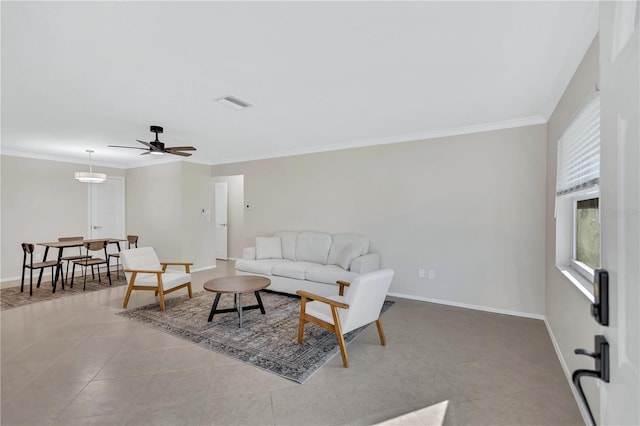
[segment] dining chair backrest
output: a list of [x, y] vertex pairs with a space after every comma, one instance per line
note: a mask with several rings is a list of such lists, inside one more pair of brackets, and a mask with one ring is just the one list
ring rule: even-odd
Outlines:
[[35, 248], [34, 244], [30, 243], [22, 243], [22, 248], [25, 255], [27, 254], [32, 255], [35, 250]]
[[[83, 244], [87, 251], [97, 251], [102, 250], [106, 250], [107, 242], [106, 240], [100, 240], [98, 241], [88, 241]], [[106, 255], [106, 251], [105, 251], [105, 255]]]
[[130, 249], [132, 248], [132, 244], [135, 248], [139, 247], [137, 246], [138, 242], [138, 236], [136, 235], [127, 235], [128, 247]]

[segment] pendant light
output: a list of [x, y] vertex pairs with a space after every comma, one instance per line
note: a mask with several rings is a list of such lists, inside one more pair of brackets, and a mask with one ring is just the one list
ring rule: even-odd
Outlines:
[[94, 151], [89, 149], [85, 151], [89, 154], [89, 172], [75, 172], [75, 178], [79, 181], [85, 183], [103, 183], [107, 179], [107, 175], [103, 173], [92, 172], [92, 166], [91, 155]]

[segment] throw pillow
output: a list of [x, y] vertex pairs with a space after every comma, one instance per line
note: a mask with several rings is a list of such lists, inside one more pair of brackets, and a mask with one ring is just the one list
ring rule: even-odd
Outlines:
[[282, 259], [282, 250], [281, 241], [280, 237], [256, 237], [256, 259]]
[[337, 261], [337, 265], [348, 271], [352, 260], [361, 255], [361, 249], [352, 244], [348, 244], [343, 249], [338, 257]]

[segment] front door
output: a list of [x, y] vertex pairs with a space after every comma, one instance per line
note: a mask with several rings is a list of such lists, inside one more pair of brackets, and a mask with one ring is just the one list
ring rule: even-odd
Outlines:
[[602, 267], [608, 269], [610, 276], [610, 325], [601, 329], [610, 344], [610, 383], [600, 383], [600, 425], [640, 425], [640, 261], [640, 144], [639, 119], [640, 89], [639, 85], [640, 65], [639, 21], [640, 9], [638, 2], [606, 2], [600, 2], [600, 72], [601, 94], [601, 197]]

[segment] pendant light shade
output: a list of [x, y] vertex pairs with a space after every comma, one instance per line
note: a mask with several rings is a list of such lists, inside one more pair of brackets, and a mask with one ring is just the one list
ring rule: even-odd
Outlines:
[[79, 181], [85, 183], [103, 183], [107, 179], [107, 175], [103, 173], [93, 172], [92, 169], [91, 154], [95, 151], [91, 150], [85, 150], [89, 155], [89, 162], [90, 168], [89, 172], [75, 172], [75, 178]]

